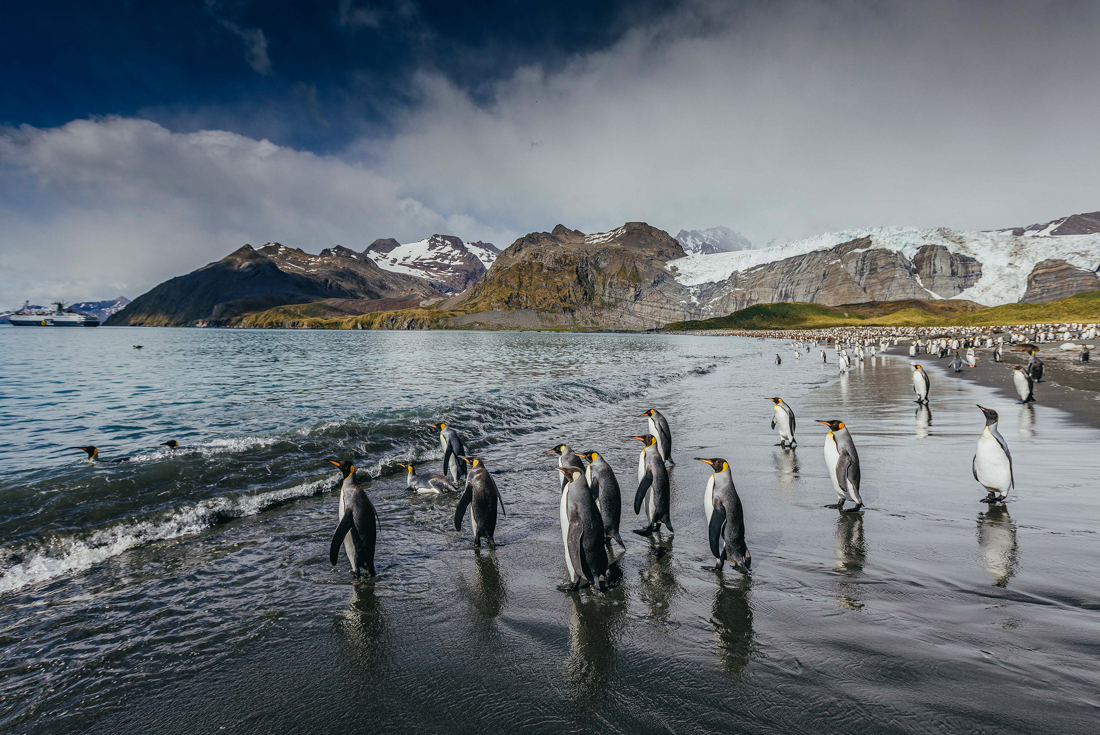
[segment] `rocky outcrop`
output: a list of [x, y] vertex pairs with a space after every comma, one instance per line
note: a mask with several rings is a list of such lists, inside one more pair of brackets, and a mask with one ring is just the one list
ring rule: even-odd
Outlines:
[[655, 328], [669, 322], [693, 318], [698, 313], [689, 289], [677, 282], [666, 266], [669, 260], [685, 257], [681, 245], [666, 233], [647, 224], [634, 222], [607, 233], [590, 235], [558, 225], [552, 232], [531, 233], [517, 240], [501, 254], [483, 279], [462, 299], [447, 305], [470, 313], [523, 310], [565, 315], [587, 326], [637, 330]]
[[737, 251], [753, 248], [751, 241], [739, 233], [727, 227], [721, 226], [702, 230], [680, 230], [675, 237], [687, 254], [711, 254]]
[[941, 245], [925, 244], [919, 249], [912, 261], [913, 266], [922, 286], [942, 298], [952, 298], [978, 282], [982, 274], [981, 265], [975, 258], [959, 253], [954, 253]]
[[1072, 215], [1061, 219], [1045, 223], [1031, 225], [1024, 227], [1013, 228], [1009, 231], [1016, 236], [1057, 236], [1093, 234], [1100, 233], [1100, 212], [1092, 212]]
[[68, 305], [72, 310], [81, 313], [87, 314], [95, 317], [102, 323], [106, 321], [109, 317], [121, 310], [130, 303], [129, 299], [121, 295], [117, 299], [101, 301], [90, 301], [78, 302]]
[[106, 325], [156, 326], [225, 325], [245, 314], [263, 311], [280, 305], [305, 303], [333, 299], [377, 300], [382, 299], [431, 299], [440, 297], [438, 291], [423, 279], [385, 271], [347, 248], [338, 247], [313, 255], [272, 242], [258, 250], [246, 245], [221, 260], [161, 284], [139, 297], [107, 320]]
[[403, 245], [393, 238], [376, 240], [361, 254], [382, 268], [392, 272], [421, 277], [430, 281], [439, 290], [446, 293], [462, 292], [477, 282], [484, 274], [499, 252], [492, 244], [479, 242], [466, 245], [458, 237], [435, 234], [424, 240]]
[[1048, 259], [1037, 264], [1028, 276], [1027, 289], [1021, 301], [1025, 303], [1037, 303], [1053, 301], [1077, 294], [1100, 289], [1100, 279], [1096, 272], [1076, 267], [1061, 259]]

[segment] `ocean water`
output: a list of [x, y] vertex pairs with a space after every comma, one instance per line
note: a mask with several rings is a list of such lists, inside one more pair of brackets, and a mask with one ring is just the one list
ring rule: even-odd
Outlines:
[[[932, 367], [931, 411], [914, 405], [907, 358], [879, 356], [844, 374], [780, 342], [679, 336], [445, 332], [355, 332], [128, 329], [64, 330], [1, 328], [0, 353], [0, 732], [496, 732], [1094, 732], [1100, 698], [1100, 538], [1100, 434], [1041, 404], [1030, 408]], [[558, 592], [566, 573], [557, 518], [559, 477], [547, 449], [562, 442], [605, 454], [624, 488], [624, 552], [616, 563], [617, 584], [609, 591]], [[454, 497], [423, 498], [406, 494], [400, 461], [438, 470], [442, 455], [430, 425], [443, 419], [457, 428], [493, 474], [507, 504], [494, 551], [473, 549], [470, 533], [453, 531]], [[345, 558], [332, 568], [327, 551], [336, 522], [338, 474], [328, 459], [353, 457], [381, 517], [376, 580], [353, 582]], [[673, 430], [672, 511], [676, 534], [636, 537], [632, 502], [642, 412], [652, 406], [666, 414]], [[727, 458], [745, 509], [753, 573], [711, 572], [701, 500], [709, 471], [695, 456]], [[996, 408], [1014, 457], [1017, 488], [1004, 510], [987, 508], [969, 466], [984, 420], [974, 403]], [[861, 453], [867, 511], [844, 515], [821, 507], [834, 499], [820, 449], [826, 431], [814, 418], [845, 420]], [[784, 397], [798, 414], [798, 448], [783, 451], [769, 428], [772, 395]], [[74, 446], [86, 443], [128, 463], [91, 465]], [[170, 438], [183, 446], [172, 453], [157, 445]]]

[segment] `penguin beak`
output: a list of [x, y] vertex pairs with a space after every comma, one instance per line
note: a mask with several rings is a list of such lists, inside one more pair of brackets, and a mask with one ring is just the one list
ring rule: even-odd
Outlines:
[[432, 424], [431, 423], [430, 428], [438, 430], [440, 426]]
[[643, 437], [639, 436], [634, 436], [630, 437], [643, 443], [647, 440]]
[[708, 459], [700, 458], [693, 458], [699, 461], [703, 462], [709, 465], [713, 466], [713, 464], [712, 460]]
[[329, 460], [330, 463], [338, 467], [340, 467], [340, 463], [334, 460]]
[[556, 449], [550, 449], [552, 450], [547, 450], [547, 454], [555, 455], [559, 453]]
[[467, 457], [464, 456], [460, 458], [468, 464], [472, 463], [471, 462], [471, 459]]

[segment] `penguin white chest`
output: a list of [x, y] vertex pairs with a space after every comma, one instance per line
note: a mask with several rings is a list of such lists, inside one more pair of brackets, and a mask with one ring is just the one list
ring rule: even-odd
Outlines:
[[918, 396], [922, 399], [927, 395], [927, 390], [923, 376], [919, 371], [913, 371], [912, 380], [914, 390]]
[[708, 481], [704, 494], [703, 503], [705, 513], [707, 521], [708, 527], [713, 513], [713, 494], [715, 481], [714, 479], [714, 475], [712, 474]]
[[569, 523], [567, 502], [568, 490], [563, 488], [560, 501], [559, 514], [566, 563], [571, 581], [576, 581], [576, 575], [569, 552], [568, 543], [568, 537]]
[[789, 417], [786, 412], [777, 405], [773, 408], [777, 430], [781, 439], [789, 441], [793, 439], [793, 435], [790, 429], [790, 422]]
[[997, 440], [986, 427], [978, 441], [976, 454], [974, 460], [974, 470], [979, 482], [988, 489], [997, 491], [1003, 495], [1007, 493], [1012, 484], [1012, 476], [1010, 460]]
[[1021, 400], [1026, 400], [1030, 392], [1027, 379], [1021, 370], [1014, 370], [1014, 383]]
[[[353, 571], [358, 569], [356, 550], [351, 532], [344, 537], [343, 545], [347, 556], [351, 564]], [[343, 520], [345, 512], [348, 512], [346, 505], [345, 496], [346, 490], [342, 485], [340, 495], [338, 523]]]
[[826, 466], [831, 480], [835, 490], [840, 497], [847, 498], [847, 493], [841, 487], [837, 478], [836, 469], [840, 455], [833, 433], [830, 432], [826, 438], [824, 446], [824, 457]]

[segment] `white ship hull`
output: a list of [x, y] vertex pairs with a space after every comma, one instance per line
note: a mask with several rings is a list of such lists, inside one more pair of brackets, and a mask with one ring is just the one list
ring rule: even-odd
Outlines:
[[100, 324], [97, 318], [84, 314], [63, 309], [59, 304], [57, 309], [51, 310], [24, 307], [24, 309], [11, 314], [8, 318], [12, 326], [45, 326], [68, 327], [96, 327]]

